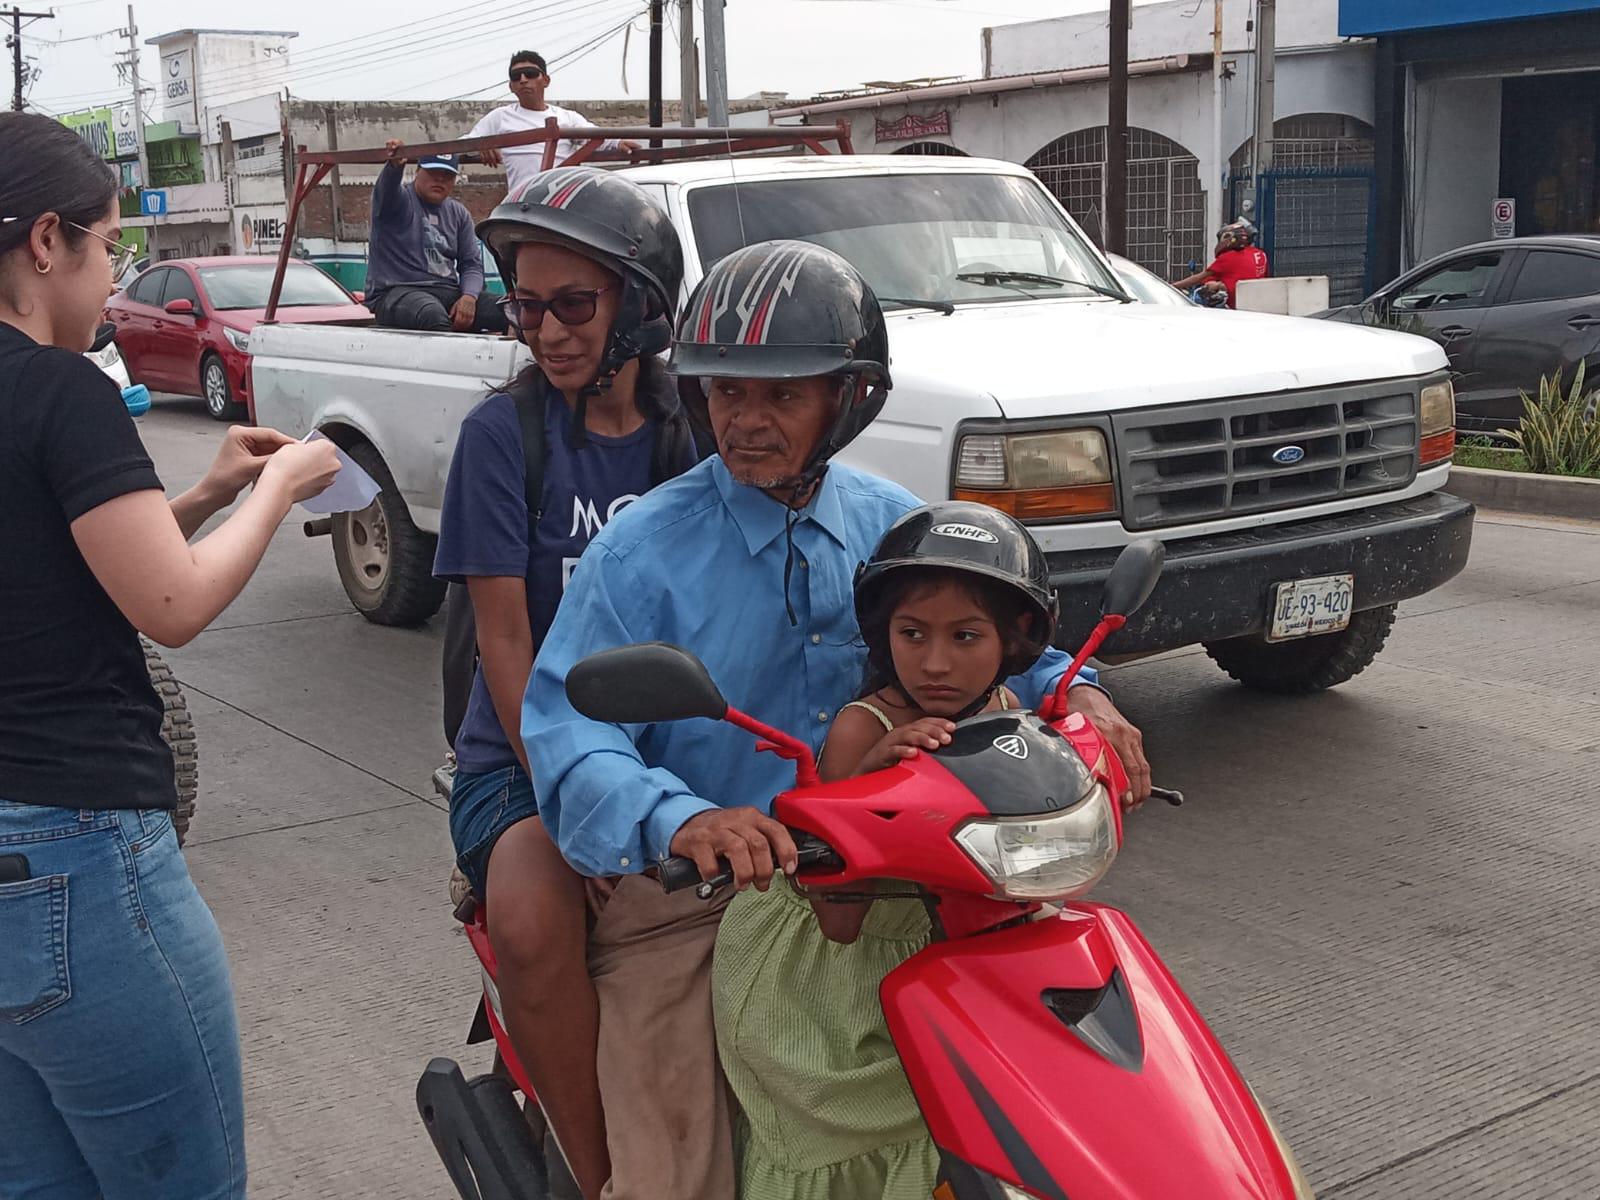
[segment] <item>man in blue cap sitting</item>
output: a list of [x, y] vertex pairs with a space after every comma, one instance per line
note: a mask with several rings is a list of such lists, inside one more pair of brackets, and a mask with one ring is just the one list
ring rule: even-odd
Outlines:
[[381, 326], [414, 330], [504, 332], [505, 316], [496, 304], [481, 302], [485, 273], [470, 210], [452, 196], [460, 170], [454, 155], [430, 155], [419, 159], [411, 188], [403, 186], [405, 160], [394, 153], [402, 142], [393, 138], [386, 143], [391, 154], [374, 187], [370, 218], [366, 302]]

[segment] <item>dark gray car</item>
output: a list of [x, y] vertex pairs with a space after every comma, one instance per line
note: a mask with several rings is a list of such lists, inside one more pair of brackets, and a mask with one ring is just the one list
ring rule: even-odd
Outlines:
[[1536, 393], [1540, 377], [1560, 369], [1569, 382], [1579, 362], [1585, 362], [1591, 378], [1600, 380], [1600, 236], [1569, 235], [1516, 238], [1470, 245], [1432, 259], [1398, 278], [1359, 304], [1329, 310], [1317, 315], [1346, 322], [1389, 325], [1428, 336], [1443, 345], [1455, 376], [1457, 423], [1462, 430], [1488, 431], [1517, 425], [1522, 413], [1520, 391]]

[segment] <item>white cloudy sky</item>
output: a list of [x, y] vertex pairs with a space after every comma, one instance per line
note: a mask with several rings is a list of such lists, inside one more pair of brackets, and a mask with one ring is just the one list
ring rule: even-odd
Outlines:
[[[216, 0], [135, 0], [141, 38], [189, 27], [267, 28], [299, 32], [291, 51], [294, 94], [315, 99], [438, 99], [470, 94], [496, 97], [511, 50], [536, 49], [552, 60], [553, 99], [643, 98], [647, 89], [646, 21], [634, 19], [625, 54], [622, 32], [604, 38], [645, 8], [645, 0], [277, 0], [271, 5], [220, 3]], [[870, 80], [977, 74], [982, 27], [1108, 7], [1105, 0], [726, 0], [731, 94], [735, 97], [770, 89], [801, 97]], [[55, 113], [107, 103], [126, 94], [117, 82], [112, 56], [123, 44], [107, 34], [125, 23], [127, 0], [69, 0], [56, 6], [57, 20], [35, 23], [23, 33], [26, 52], [42, 73], [30, 92], [30, 102]], [[668, 0], [665, 93], [677, 95], [676, 0]], [[565, 52], [573, 61], [554, 65]]]

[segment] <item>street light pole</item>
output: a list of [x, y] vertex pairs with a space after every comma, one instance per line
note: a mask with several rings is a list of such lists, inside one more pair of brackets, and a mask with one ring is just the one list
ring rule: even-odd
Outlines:
[[24, 73], [21, 34], [21, 18], [42, 19], [54, 19], [55, 13], [41, 13], [25, 12], [15, 5], [10, 10], [12, 25], [11, 45], [13, 54], [14, 88], [12, 111], [22, 112], [24, 105]]
[[679, 15], [680, 79], [680, 125], [692, 128], [697, 122], [699, 105], [697, 49], [695, 39], [694, 0], [678, 0], [680, 8]]
[[[138, 31], [131, 2], [127, 10], [127, 26], [124, 32], [128, 43], [126, 53], [131, 78], [133, 117], [137, 140], [140, 191], [149, 188], [151, 183], [145, 121], [142, 104]], [[147, 243], [147, 254], [151, 262], [158, 261], [157, 219], [152, 216]]]
[[1107, 142], [1104, 171], [1105, 211], [1103, 241], [1105, 251], [1123, 255], [1126, 251], [1127, 209], [1128, 35], [1132, 0], [1111, 0], [1109, 16], [1110, 49], [1109, 57]]
[[725, 28], [724, 23], [724, 0], [704, 0], [705, 87], [708, 111], [708, 121], [711, 127], [727, 127], [729, 119]]
[[[649, 9], [649, 82], [648, 123], [651, 128], [658, 129], [663, 126], [662, 110], [663, 0], [650, 0]], [[650, 142], [651, 148], [660, 148], [662, 144], [661, 138], [652, 138]]]

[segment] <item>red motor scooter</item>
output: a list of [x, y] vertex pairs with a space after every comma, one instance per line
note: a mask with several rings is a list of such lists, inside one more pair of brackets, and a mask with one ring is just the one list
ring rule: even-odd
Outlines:
[[[886, 977], [879, 993], [896, 1048], [942, 1160], [936, 1200], [1305, 1200], [1313, 1195], [1285, 1143], [1207, 1025], [1127, 915], [1081, 899], [1109, 870], [1123, 838], [1119, 804], [1128, 780], [1114, 751], [1087, 719], [1066, 712], [1065, 691], [1082, 663], [1149, 598], [1162, 568], [1162, 546], [1147, 539], [1127, 547], [1107, 577], [1099, 622], [1043, 713], [994, 711], [960, 721], [949, 745], [882, 771], [821, 784], [809, 746], [728, 706], [702, 664], [685, 650], [660, 644], [625, 647], [586, 658], [568, 674], [567, 693], [575, 708], [596, 720], [637, 724], [699, 717], [725, 720], [756, 735], [759, 747], [796, 762], [796, 787], [776, 798], [772, 811], [796, 836], [804, 884], [835, 885], [885, 878], [914, 883], [929, 910], [935, 940]], [[705, 896], [732, 881], [728, 873], [704, 882], [690, 860], [669, 859], [658, 868], [664, 887], [697, 886]]]
[[[683, 649], [659, 644], [628, 646], [586, 658], [569, 673], [566, 690], [575, 708], [594, 719], [625, 724], [696, 718], [724, 719], [760, 738], [757, 747], [796, 762], [796, 787], [775, 799], [773, 813], [796, 835], [802, 883], [829, 886], [889, 877], [915, 885], [930, 914], [935, 941], [889, 974], [879, 990], [891, 1034], [943, 1163], [934, 1200], [1304, 1200], [1313, 1195], [1286, 1144], [1206, 1024], [1129, 918], [1108, 906], [1079, 902], [1110, 867], [1123, 840], [1118, 798], [1128, 782], [1116, 753], [1088, 721], [1065, 710], [1065, 690], [1081, 665], [1149, 598], [1164, 558], [1159, 542], [1141, 540], [1123, 552], [1106, 581], [1100, 621], [1043, 712], [984, 713], [959, 723], [951, 744], [883, 771], [824, 785], [808, 745], [728, 706], [702, 664]], [[418, 1103], [435, 1144], [465, 1200], [543, 1200], [546, 1159], [513, 1099], [513, 1085], [532, 1095], [498, 1018], [493, 962], [481, 907], [469, 900], [458, 912], [484, 968], [485, 999], [474, 1027], [479, 1041], [493, 1035], [500, 1052], [496, 1073], [467, 1082], [454, 1062], [435, 1058], [418, 1085]], [[691, 860], [673, 858], [657, 867], [666, 890], [694, 886], [704, 898], [732, 882], [730, 872], [703, 881]]]

